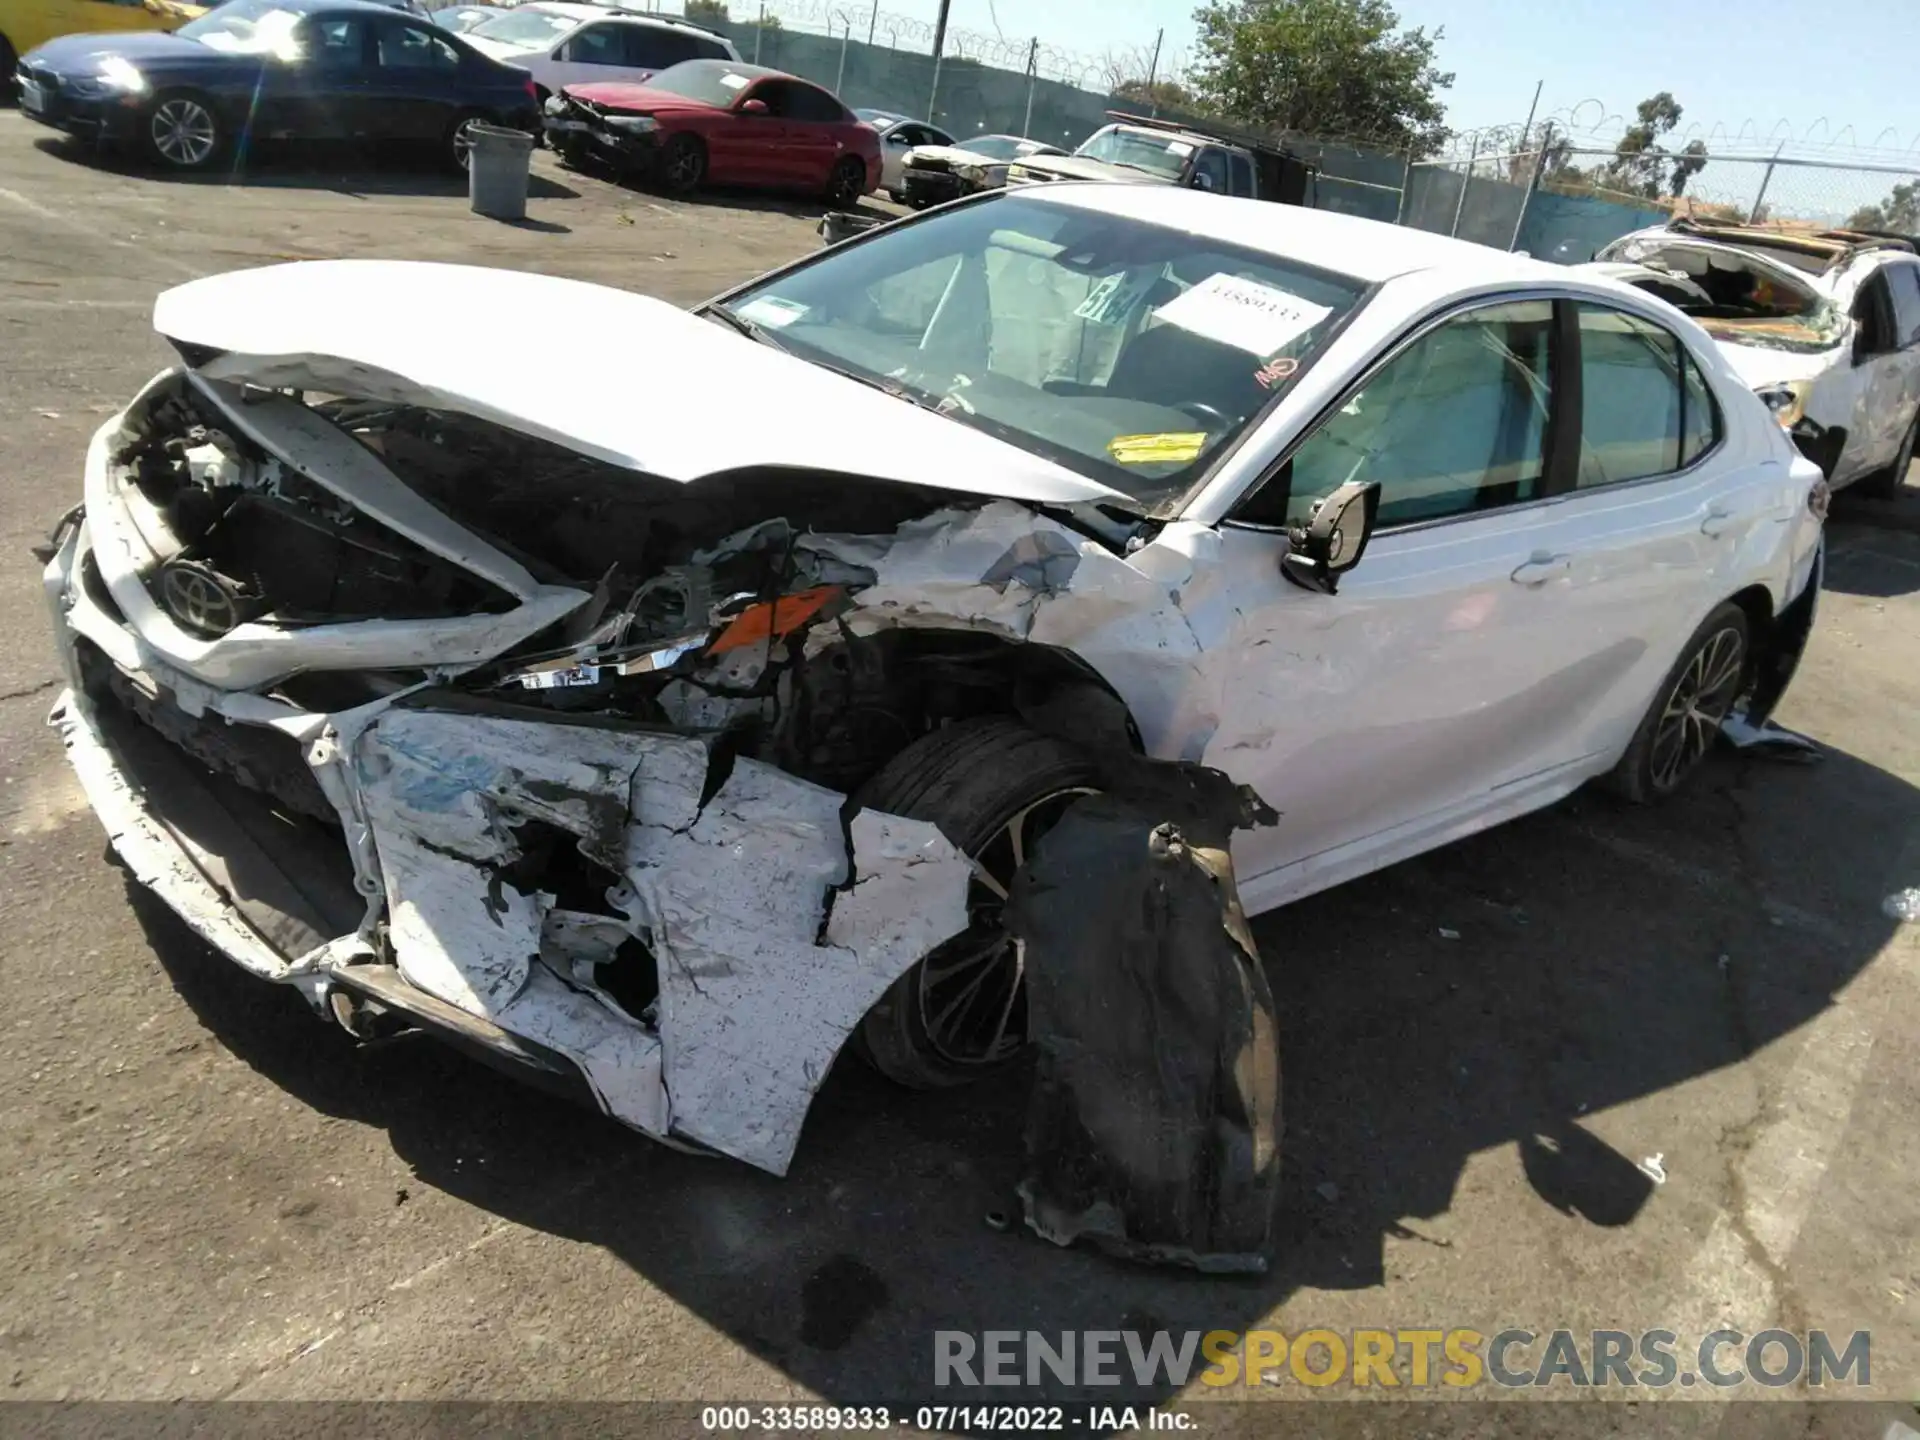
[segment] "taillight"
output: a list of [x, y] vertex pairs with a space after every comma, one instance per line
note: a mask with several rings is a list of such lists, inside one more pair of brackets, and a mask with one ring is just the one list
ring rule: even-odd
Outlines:
[[529, 75], [524, 82], [524, 90], [530, 102], [538, 105], [538, 89], [533, 79]]
[[1831, 488], [1829, 482], [1823, 478], [1819, 480], [1810, 488], [1808, 496], [1808, 506], [1811, 513], [1819, 520], [1824, 522], [1828, 516], [1831, 500]]

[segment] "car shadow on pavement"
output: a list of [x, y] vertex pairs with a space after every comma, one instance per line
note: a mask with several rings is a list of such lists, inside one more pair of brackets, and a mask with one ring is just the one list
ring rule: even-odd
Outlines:
[[[706, 187], [687, 194], [671, 194], [647, 184], [637, 175], [622, 175], [609, 166], [589, 160], [583, 168], [572, 169], [571, 173], [601, 180], [622, 189], [693, 207], [733, 210], [747, 210], [790, 215], [798, 218], [817, 219], [835, 207], [819, 195], [719, 186]], [[873, 202], [872, 197], [864, 197], [851, 208], [851, 212], [886, 220], [902, 218], [899, 212], [885, 208]]]
[[1859, 507], [1843, 515], [1836, 502], [1836, 512], [1828, 527], [1828, 550], [1824, 589], [1875, 599], [1891, 599], [1920, 591], [1920, 496], [1909, 503], [1914, 511], [1913, 524], [1904, 530], [1853, 519], [1861, 511]]
[[[142, 162], [125, 151], [107, 150], [71, 137], [45, 136], [33, 142], [43, 153], [99, 171], [171, 184], [326, 191], [350, 197], [385, 195], [466, 198], [468, 178], [448, 168], [428, 147], [264, 146], [253, 151], [242, 163], [203, 172], [180, 173]], [[578, 199], [579, 191], [536, 172], [529, 177], [528, 197], [533, 200]]]
[[287, 990], [254, 982], [212, 954], [143, 891], [132, 902], [178, 992], [234, 1055], [321, 1112], [380, 1127], [420, 1180], [512, 1222], [603, 1248], [715, 1328], [830, 1401], [852, 1404], [1033, 1400], [1151, 1403], [1167, 1399], [1167, 1385], [977, 1391], [933, 1390], [934, 1331], [1244, 1330], [1303, 1287], [1349, 1290], [1388, 1286], [1387, 1241], [1446, 1250], [1474, 1214], [1456, 1194], [1469, 1158], [1506, 1149], [1545, 1205], [1605, 1228], [1633, 1222], [1654, 1189], [1649, 1176], [1594, 1135], [1585, 1117], [1739, 1062], [1821, 1014], [1892, 935], [1879, 901], [1896, 883], [1878, 839], [1920, 828], [1920, 789], [1857, 758], [1832, 752], [1822, 764], [1797, 768], [1721, 755], [1688, 792], [1665, 807], [1635, 810], [1589, 794], [1297, 904], [1255, 923], [1281, 1016], [1284, 1086], [1283, 1186], [1271, 1274], [1235, 1279], [1143, 1268], [1040, 1242], [1017, 1223], [1026, 1076], [1022, 1067], [966, 1090], [908, 1094], [848, 1058], [834, 1069], [813, 1108], [791, 1174], [780, 1180], [732, 1162], [675, 1153], [416, 1038], [357, 1047]]

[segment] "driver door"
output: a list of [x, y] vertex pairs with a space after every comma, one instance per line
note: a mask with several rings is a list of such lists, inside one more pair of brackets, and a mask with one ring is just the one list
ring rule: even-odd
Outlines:
[[[1283, 813], [1280, 824], [1236, 836], [1235, 858], [1250, 910], [1267, 908], [1502, 819], [1585, 758], [1566, 753], [1580, 716], [1628, 670], [1635, 655], [1597, 641], [1570, 605], [1565, 578], [1574, 541], [1545, 494], [1555, 330], [1549, 301], [1527, 301], [1467, 308], [1418, 334], [1375, 370], [1221, 529], [1229, 599], [1239, 618], [1232, 638], [1208, 651], [1219, 722], [1204, 749], [1205, 760], [1252, 785]], [[1282, 524], [1351, 478], [1382, 483], [1379, 523], [1364, 559], [1331, 597], [1299, 588], [1281, 577]]]

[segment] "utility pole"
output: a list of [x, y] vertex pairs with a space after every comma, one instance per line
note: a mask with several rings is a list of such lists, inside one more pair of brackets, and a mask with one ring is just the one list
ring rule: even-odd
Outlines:
[[869, 34], [867, 44], [873, 46], [879, 5], [879, 0], [874, 0], [870, 16]]
[[1164, 35], [1164, 27], [1157, 31], [1146, 83], [1146, 90], [1150, 108], [1150, 115], [1157, 116], [1157, 100], [1154, 93], [1154, 84], [1157, 77], [1157, 66]]
[[755, 29], [753, 62], [756, 66], [760, 63], [761, 53], [761, 42], [765, 27], [766, 19], [766, 7], [763, 2], [760, 7], [759, 19]]
[[843, 29], [843, 37], [835, 88], [836, 95], [844, 92], [844, 79], [851, 32], [851, 19], [843, 13], [842, 17]]
[[1024, 139], [1030, 135], [1031, 117], [1037, 78], [1037, 36], [1031, 39], [1027, 67], [1027, 92], [1025, 112], [1021, 134]]
[[940, 0], [933, 45], [933, 74], [926, 120], [930, 123], [935, 123], [937, 115], [937, 97], [943, 51], [951, 0]]
[[1758, 224], [1762, 218], [1765, 197], [1775, 170], [1776, 163], [1784, 149], [1785, 141], [1781, 141], [1777, 147], [1773, 157], [1768, 161], [1756, 196], [1748, 216], [1748, 224]]
[[1522, 152], [1526, 151], [1533, 121], [1537, 112], [1537, 108], [1544, 84], [1544, 79], [1536, 83], [1536, 90], [1530, 107], [1518, 150]]

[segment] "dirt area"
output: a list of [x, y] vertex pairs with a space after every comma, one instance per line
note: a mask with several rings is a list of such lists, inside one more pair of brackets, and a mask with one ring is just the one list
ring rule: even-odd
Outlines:
[[[42, 719], [57, 687], [30, 545], [76, 496], [87, 434], [169, 358], [147, 323], [156, 292], [185, 278], [292, 257], [386, 256], [538, 269], [690, 301], [811, 249], [817, 209], [740, 197], [674, 203], [538, 163], [529, 222], [507, 227], [468, 214], [457, 186], [432, 174], [282, 163], [246, 184], [178, 183], [98, 164], [0, 111], [0, 392], [8, 396], [0, 522], [0, 944], [8, 971], [0, 1121], [0, 1394], [22, 1399], [180, 1397], [925, 1401], [936, 1330], [1520, 1328], [1871, 1330], [1873, 1397], [1920, 1394], [1920, 1065], [1920, 929], [1887, 918], [1883, 898], [1920, 880], [1920, 535], [1839, 519], [1815, 643], [1780, 718], [1827, 747], [1812, 768], [1723, 757], [1680, 804], [1637, 812], [1584, 793], [1544, 813], [1264, 918], [1256, 925], [1283, 1023], [1287, 1175], [1277, 1268], [1257, 1281], [1148, 1272], [990, 1227], [1019, 1173], [1023, 1077], [965, 1092], [909, 1095], [844, 1062], [826, 1084], [787, 1180], [669, 1151], [418, 1040], [357, 1047], [286, 992], [249, 980], [123, 883]], [[498, 315], [498, 364], [528, 369], [572, 363], [539, 314]], [[1886, 1433], [1850, 1411], [1817, 1433]], [[1232, 1398], [1300, 1399], [1292, 1382]]]

